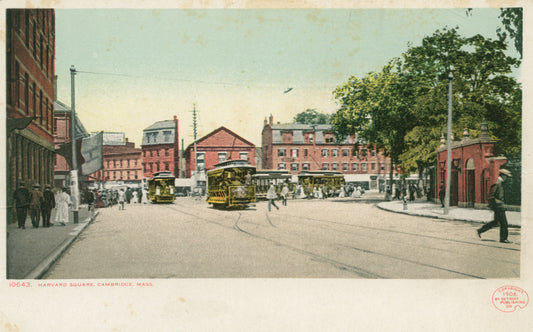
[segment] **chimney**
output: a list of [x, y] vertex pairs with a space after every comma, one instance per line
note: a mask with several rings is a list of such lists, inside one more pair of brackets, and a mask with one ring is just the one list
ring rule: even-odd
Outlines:
[[266, 126], [268, 122], [267, 123], [267, 119], [265, 116], [264, 121], [264, 126]]
[[271, 114], [269, 118], [269, 124], [272, 125], [273, 125], [273, 115]]

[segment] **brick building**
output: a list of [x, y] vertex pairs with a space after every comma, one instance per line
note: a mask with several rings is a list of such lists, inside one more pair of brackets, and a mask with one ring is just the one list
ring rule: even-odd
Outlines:
[[135, 148], [135, 143], [131, 142], [126, 138], [124, 133], [116, 132], [103, 132], [103, 169], [93, 174], [89, 175], [88, 181], [93, 183], [100, 187], [110, 187], [118, 184], [141, 185], [143, 177], [142, 160], [142, 150], [139, 148]]
[[327, 124], [314, 125], [304, 124], [274, 124], [273, 117], [271, 114], [269, 120], [265, 119], [262, 134], [262, 159], [263, 168], [269, 170], [286, 170], [293, 174], [297, 174], [302, 171], [313, 171], [322, 170], [337, 171], [345, 175], [347, 182], [367, 183], [368, 189], [378, 189], [378, 181], [383, 181], [390, 170], [390, 158], [385, 157], [383, 153], [375, 150], [372, 145], [362, 144], [356, 144], [358, 138], [354, 135], [341, 142], [337, 142], [331, 125]]
[[[58, 150], [62, 145], [72, 141], [71, 116], [72, 115], [70, 107], [69, 107], [60, 101], [54, 101], [54, 116], [53, 125], [55, 150]], [[55, 155], [54, 172], [54, 184], [56, 188], [66, 187], [69, 183], [69, 176], [70, 168], [69, 164], [71, 161], [67, 162], [64, 156], [57, 154]], [[76, 114], [76, 138], [80, 143], [83, 138], [88, 137], [88, 133], [79, 119]], [[80, 182], [83, 183], [85, 179], [80, 175]]]
[[149, 127], [143, 130], [142, 159], [143, 174], [145, 178], [151, 178], [153, 173], [161, 171], [169, 171], [176, 177], [180, 177], [179, 152], [179, 124], [177, 116], [174, 116], [173, 120], [158, 121]]
[[200, 172], [212, 170], [215, 165], [223, 161], [240, 159], [248, 161], [251, 165], [255, 165], [255, 145], [225, 127], [220, 127], [198, 140], [196, 145], [197, 157], [197, 165], [195, 165], [194, 158], [194, 144], [189, 145], [185, 152], [187, 169], [186, 172], [186, 177], [191, 177], [196, 168]]
[[55, 53], [55, 13], [53, 9], [6, 9], [6, 86], [7, 148], [7, 177], [6, 181], [8, 213], [8, 222], [14, 221], [12, 194], [18, 182], [23, 181], [30, 186], [35, 183], [44, 184], [53, 184], [54, 149], [53, 128], [53, 104], [55, 97], [54, 79], [55, 75], [54, 61]]
[[[507, 163], [507, 159], [503, 157], [494, 156], [494, 147], [496, 142], [491, 140], [487, 132], [487, 126], [484, 122], [481, 126], [481, 134], [479, 138], [470, 140], [467, 129], [461, 141], [456, 141], [452, 143], [452, 161], [450, 195], [450, 206], [473, 207], [487, 207], [491, 186], [495, 183], [499, 175], [499, 170]], [[435, 200], [439, 199], [438, 194], [440, 187], [445, 185], [446, 181], [447, 161], [447, 150], [444, 137], [441, 142], [441, 146], [437, 152], [435, 162]]]

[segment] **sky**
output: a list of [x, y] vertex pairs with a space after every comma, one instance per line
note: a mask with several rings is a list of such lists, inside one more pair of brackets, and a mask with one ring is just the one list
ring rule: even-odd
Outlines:
[[71, 66], [75, 67], [75, 106], [78, 116], [88, 131], [123, 132], [138, 148], [142, 143], [142, 131], [157, 121], [171, 120], [175, 114], [180, 122], [179, 135], [186, 147], [193, 142], [193, 106], [198, 112], [198, 139], [223, 125], [259, 147], [264, 119], [272, 114], [275, 122], [291, 123], [295, 115], [307, 109], [315, 109], [320, 112], [333, 113], [338, 107], [333, 97], [335, 87], [343, 84], [353, 75], [360, 77], [371, 71], [379, 70], [390, 60], [406, 51], [409, 43], [419, 46], [423, 37], [431, 35], [438, 29], [457, 26], [462, 36], [482, 35], [491, 38], [496, 38], [499, 9], [476, 8], [469, 17], [463, 9], [56, 9], [56, 73], [58, 77], [58, 100], [71, 105]]

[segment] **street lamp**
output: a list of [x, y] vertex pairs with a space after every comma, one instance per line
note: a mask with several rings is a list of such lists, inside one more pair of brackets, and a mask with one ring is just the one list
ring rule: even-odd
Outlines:
[[447, 165], [446, 174], [446, 183], [445, 200], [444, 213], [446, 216], [449, 212], [450, 202], [451, 176], [452, 154], [452, 92], [453, 70], [453, 65], [449, 68], [448, 83], [448, 104], [447, 127], [447, 160], [446, 167]]
[[71, 185], [72, 208], [73, 214], [73, 223], [76, 224], [79, 222], [79, 201], [78, 174], [77, 165], [76, 124], [75, 101], [75, 78], [76, 70], [74, 66], [71, 66], [70, 70], [71, 74], [71, 122], [72, 140], [71, 138], [72, 146], [72, 168], [70, 177]]

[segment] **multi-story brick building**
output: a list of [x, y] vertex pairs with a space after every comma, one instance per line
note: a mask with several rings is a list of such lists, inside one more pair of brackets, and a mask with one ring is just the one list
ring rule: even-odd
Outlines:
[[[57, 151], [63, 144], [70, 143], [72, 139], [71, 118], [72, 114], [70, 107], [69, 107], [60, 101], [56, 100], [54, 103], [54, 117], [53, 121], [54, 143]], [[69, 176], [71, 160], [67, 161], [61, 154], [57, 153], [55, 156], [54, 171], [54, 183], [55, 187], [59, 188], [68, 186], [69, 182]], [[80, 143], [83, 138], [88, 137], [88, 133], [79, 119], [76, 114], [76, 138]], [[83, 177], [79, 179], [81, 183], [85, 182]]]
[[126, 138], [124, 133], [118, 132], [103, 132], [103, 169], [90, 175], [87, 181], [95, 183], [99, 186], [109, 187], [118, 184], [141, 185], [143, 176], [142, 161], [142, 150], [139, 148], [135, 148], [135, 143], [131, 142]]
[[151, 178], [153, 173], [161, 171], [169, 171], [176, 177], [180, 177], [179, 154], [179, 124], [177, 116], [174, 116], [173, 120], [159, 121], [147, 128], [143, 130], [142, 157], [143, 174], [145, 178]]
[[368, 183], [368, 189], [377, 189], [380, 178], [384, 178], [390, 170], [390, 158], [384, 156], [382, 152], [376, 150], [372, 145], [357, 143], [357, 136], [353, 135], [342, 142], [336, 141], [332, 126], [328, 124], [313, 125], [305, 124], [273, 124], [273, 115], [270, 115], [269, 120], [265, 119], [262, 132], [263, 168], [269, 170], [286, 170], [293, 174], [297, 174], [302, 171], [316, 171], [320, 170], [337, 171], [345, 175], [347, 182]]
[[196, 165], [194, 159], [194, 144], [189, 145], [185, 152], [187, 168], [186, 173], [186, 177], [191, 177], [195, 170], [202, 172], [212, 170], [219, 162], [238, 159], [247, 160], [251, 165], [255, 165], [255, 145], [225, 127], [219, 127], [219, 128], [204, 136], [198, 140], [196, 145], [197, 159]]
[[15, 189], [18, 182], [23, 181], [30, 186], [35, 183], [44, 184], [52, 184], [53, 180], [54, 151], [53, 128], [53, 105], [55, 93], [54, 83], [55, 71], [54, 65], [55, 49], [55, 13], [53, 9], [6, 9], [6, 99], [7, 133], [7, 177], [6, 182], [8, 205], [8, 222], [13, 221], [13, 210], [12, 193]]

